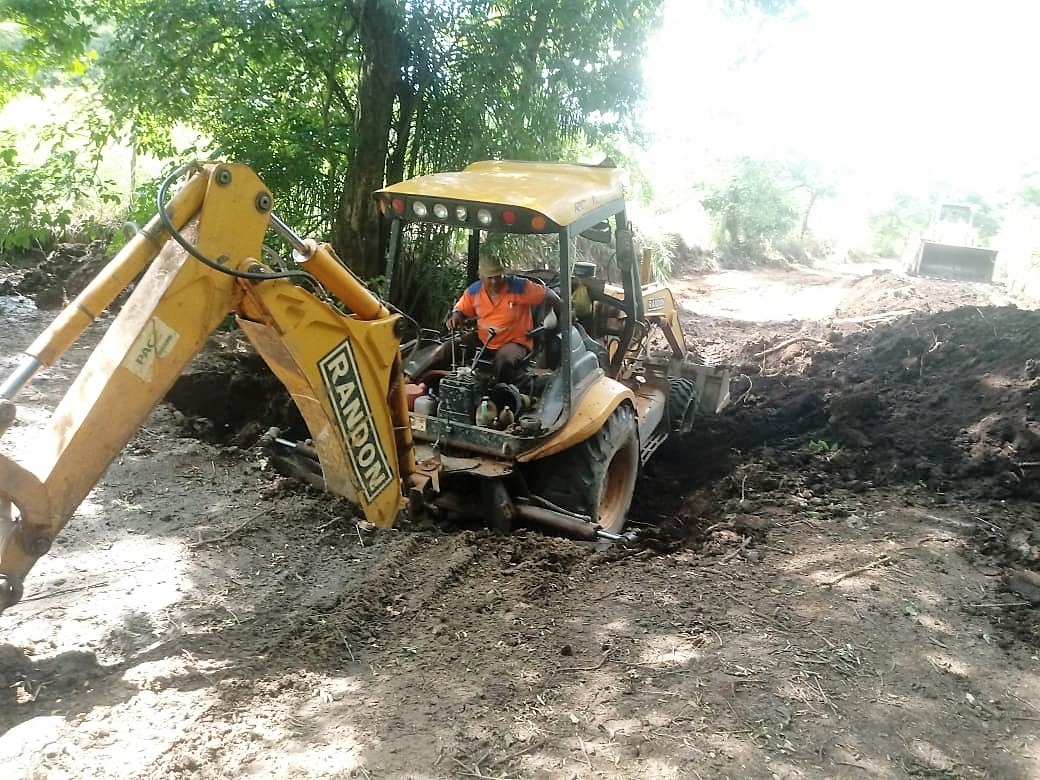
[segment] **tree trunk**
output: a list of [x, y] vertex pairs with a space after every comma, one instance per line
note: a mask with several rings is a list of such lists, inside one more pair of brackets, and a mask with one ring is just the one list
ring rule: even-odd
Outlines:
[[733, 212], [729, 212], [725, 215], [724, 228], [724, 232], [729, 238], [730, 245], [735, 246], [739, 245], [742, 240], [740, 232], [739, 222], [737, 217]]
[[[356, 7], [361, 55], [354, 123], [354, 143], [348, 155], [348, 163], [335, 231], [337, 248], [344, 261], [363, 279], [369, 279], [384, 272], [380, 248], [381, 222], [379, 210], [371, 194], [384, 185], [390, 133], [394, 120], [394, 106], [403, 67], [406, 63], [407, 49], [402, 36], [400, 8], [396, 0], [358, 0]], [[398, 143], [407, 143], [407, 139], [399, 139]]]
[[405, 162], [413, 127], [413, 122], [418, 104], [421, 99], [421, 92], [417, 94], [416, 87], [411, 83], [402, 79], [398, 88], [398, 113], [395, 125], [394, 139], [394, 146], [389, 156], [386, 173], [387, 184], [401, 182], [405, 177]]
[[810, 216], [813, 208], [818, 198], [819, 194], [818, 190], [812, 189], [809, 202], [805, 210], [800, 233], [799, 242], [804, 244], [805, 238], [808, 228]]

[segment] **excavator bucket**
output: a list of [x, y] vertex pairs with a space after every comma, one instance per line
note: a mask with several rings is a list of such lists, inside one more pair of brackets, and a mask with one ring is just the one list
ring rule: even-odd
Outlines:
[[997, 251], [974, 246], [950, 244], [921, 240], [912, 271], [921, 276], [969, 281], [992, 282]]

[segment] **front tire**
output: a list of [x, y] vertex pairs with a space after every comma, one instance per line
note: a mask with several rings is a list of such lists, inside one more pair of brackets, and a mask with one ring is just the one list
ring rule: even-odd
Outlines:
[[617, 533], [623, 529], [632, 499], [639, 468], [639, 445], [635, 414], [630, 406], [623, 404], [616, 408], [596, 434], [565, 451], [535, 463], [532, 485], [536, 493], [564, 509], [586, 515], [604, 530]]
[[667, 410], [672, 432], [681, 436], [689, 433], [692, 429], [698, 402], [695, 382], [685, 377], [670, 377], [668, 381], [669, 389], [667, 404]]

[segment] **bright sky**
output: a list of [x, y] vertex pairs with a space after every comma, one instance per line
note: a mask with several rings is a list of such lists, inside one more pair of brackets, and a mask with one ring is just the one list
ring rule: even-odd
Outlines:
[[[804, 14], [796, 21], [758, 23], [724, 18], [708, 9], [707, 0], [668, 0], [665, 24], [645, 69], [652, 93], [648, 123], [657, 136], [651, 174], [658, 181], [704, 178], [693, 169], [707, 158], [742, 154], [765, 155], [789, 150], [848, 171], [867, 195], [897, 189], [921, 190], [933, 179], [984, 192], [1011, 186], [1040, 159], [1040, 104], [1033, 81], [1040, 73], [1037, 51], [1040, 28], [1040, 2], [1029, 0], [803, 0]], [[741, 51], [756, 51], [762, 51], [757, 60], [739, 65]]]

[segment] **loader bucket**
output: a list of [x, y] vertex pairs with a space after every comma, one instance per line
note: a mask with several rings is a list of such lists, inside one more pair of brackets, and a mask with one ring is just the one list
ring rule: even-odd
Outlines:
[[927, 241], [922, 241], [917, 254], [913, 268], [913, 272], [921, 276], [958, 280], [988, 282], [992, 282], [997, 251], [976, 247]]
[[730, 398], [730, 382], [732, 375], [732, 370], [726, 366], [711, 366], [696, 364], [684, 363], [681, 370], [681, 374], [695, 383], [699, 411], [708, 414], [717, 414], [729, 404]]

